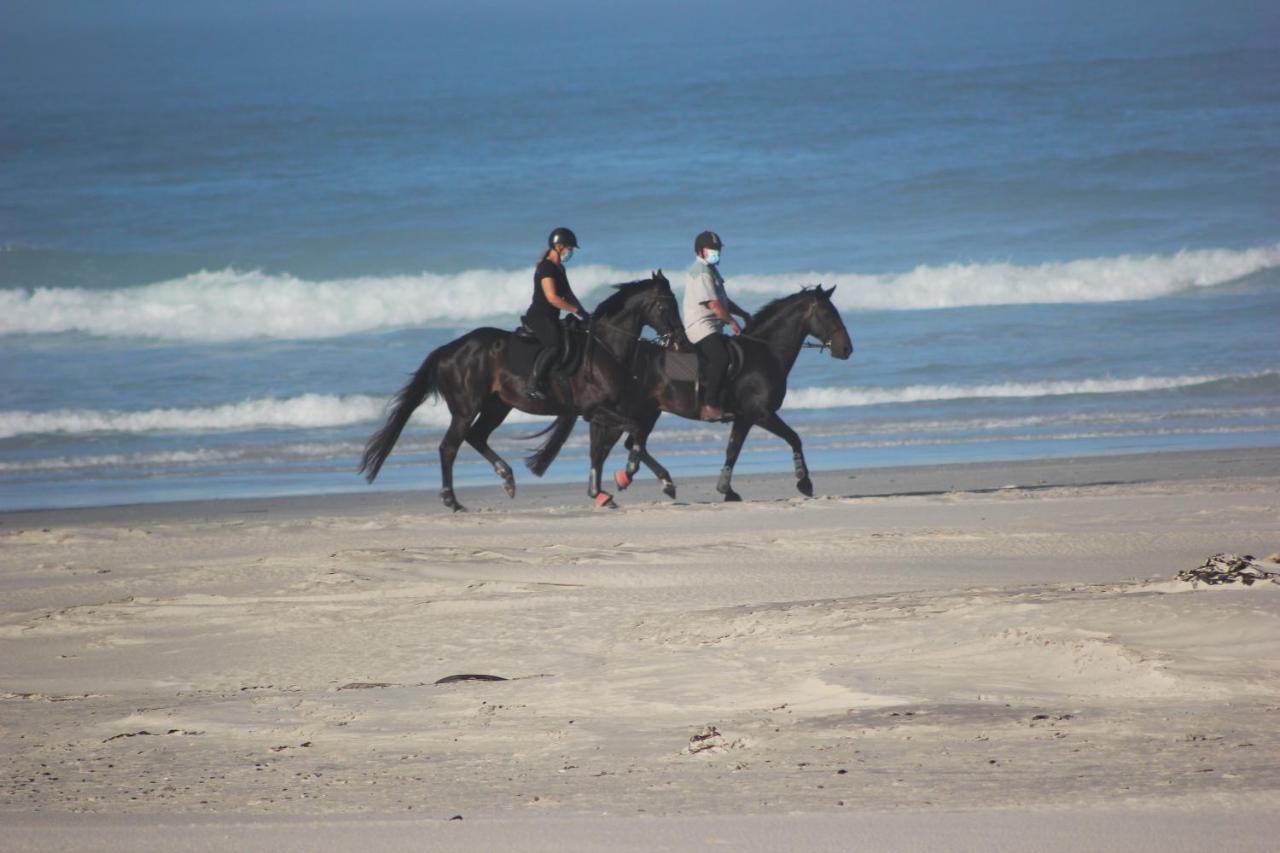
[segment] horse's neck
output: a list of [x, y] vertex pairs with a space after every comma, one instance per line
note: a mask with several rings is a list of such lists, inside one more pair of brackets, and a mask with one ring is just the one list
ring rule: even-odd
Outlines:
[[616, 315], [598, 318], [597, 322], [603, 325], [603, 329], [595, 336], [613, 357], [621, 362], [627, 359], [634, 349], [642, 327], [643, 323], [635, 313], [624, 309]]
[[797, 358], [802, 345], [807, 335], [800, 320], [793, 320], [788, 316], [780, 316], [767, 323], [765, 328], [746, 333], [749, 338], [764, 344], [769, 350], [771, 354], [783, 367], [785, 372], [789, 373]]

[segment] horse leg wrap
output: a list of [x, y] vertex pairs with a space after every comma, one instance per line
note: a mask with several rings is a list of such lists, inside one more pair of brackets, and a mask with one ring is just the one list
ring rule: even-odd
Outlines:
[[614, 472], [614, 479], [617, 486], [620, 490], [626, 490], [632, 482], [631, 472], [622, 470]]
[[731, 481], [732, 469], [726, 465], [721, 470], [716, 489], [722, 494], [726, 494], [731, 491]]
[[613, 501], [612, 497], [609, 493], [601, 491], [595, 497], [595, 502], [598, 508], [603, 508], [613, 506], [615, 505]]
[[808, 470], [803, 455], [796, 452], [793, 456], [794, 469], [796, 478], [801, 479], [808, 476]]

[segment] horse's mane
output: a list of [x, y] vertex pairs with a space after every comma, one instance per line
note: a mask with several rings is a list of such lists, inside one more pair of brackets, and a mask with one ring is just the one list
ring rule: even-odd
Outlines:
[[626, 301], [637, 292], [654, 283], [654, 279], [650, 278], [612, 285], [615, 292], [597, 306], [594, 313], [601, 316], [611, 316], [621, 311]]
[[744, 331], [757, 330], [770, 323], [787, 310], [793, 304], [806, 295], [810, 295], [820, 287], [816, 285], [812, 287], [804, 287], [798, 292], [777, 298], [769, 302], [754, 313], [751, 319], [745, 326]]

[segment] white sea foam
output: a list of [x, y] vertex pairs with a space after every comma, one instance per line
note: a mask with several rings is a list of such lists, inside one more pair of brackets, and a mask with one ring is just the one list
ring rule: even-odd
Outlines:
[[1246, 375], [1213, 375], [1162, 377], [1104, 378], [1024, 383], [1003, 383], [983, 385], [917, 385], [898, 388], [856, 387], [816, 387], [796, 389], [788, 392], [784, 407], [792, 409], [818, 409], [900, 403], [989, 398], [1030, 398], [1051, 396], [1129, 393], [1195, 387], [1225, 380], [1240, 379], [1247, 380], [1271, 378], [1280, 374], [1266, 372]]
[[[101, 432], [122, 433], [244, 431], [248, 430], [330, 428], [377, 422], [384, 417], [387, 398], [364, 395], [343, 395], [306, 394], [290, 398], [262, 398], [210, 407], [153, 409], [141, 411], [70, 409], [36, 412], [18, 410], [0, 412], [0, 439], [30, 434], [80, 434]], [[439, 401], [429, 400], [416, 410], [413, 421], [421, 425], [445, 426], [451, 421], [447, 408]], [[514, 410], [508, 420], [512, 422], [528, 422], [536, 419]]]
[[793, 286], [779, 288], [776, 278], [841, 285], [833, 298], [840, 309], [927, 309], [990, 305], [1058, 303], [1091, 303], [1158, 298], [1191, 289], [1221, 285], [1265, 269], [1280, 266], [1280, 244], [1240, 251], [1228, 250], [1185, 251], [1166, 256], [1124, 256], [1022, 266], [1007, 263], [955, 264], [939, 267], [919, 267], [909, 272], [889, 275], [849, 275], [833, 272], [783, 277], [734, 276], [735, 289], [770, 296], [790, 291]]
[[[197, 433], [275, 429], [337, 428], [382, 421], [388, 398], [365, 395], [305, 394], [289, 398], [262, 398], [210, 407], [153, 409], [141, 411], [67, 409], [39, 412], [18, 410], [0, 411], [0, 438], [37, 434], [192, 432]], [[815, 387], [790, 390], [785, 403], [787, 409], [818, 409], [980, 398], [1029, 398], [1062, 395], [1116, 394], [1201, 386], [1224, 380], [1275, 379], [1280, 373], [1266, 372], [1254, 374], [1084, 379], [1067, 381], [981, 385], [918, 385], [899, 388], [852, 387]], [[438, 400], [428, 400], [416, 412], [413, 419], [418, 426], [444, 427], [451, 421], [446, 407]], [[548, 420], [512, 410], [507, 422], [526, 423]]]
[[[220, 342], [251, 338], [325, 338], [399, 327], [468, 325], [490, 320], [509, 327], [528, 303], [531, 285], [529, 270], [478, 269], [451, 275], [432, 274], [309, 281], [290, 276], [228, 269], [201, 272], [170, 281], [122, 289], [41, 288], [0, 290], [0, 335], [78, 332], [101, 336]], [[1000, 263], [920, 267], [907, 273], [876, 275], [834, 271], [753, 276], [732, 268], [725, 269], [744, 301], [763, 301], [814, 283], [840, 284], [834, 300], [841, 309], [919, 309], [1001, 304], [1092, 302], [1156, 298], [1192, 288], [1222, 284], [1280, 264], [1279, 244], [1251, 249], [1186, 251], [1166, 256], [1122, 256], [1029, 266]], [[648, 273], [587, 265], [573, 269], [574, 288], [589, 305], [603, 296], [602, 285], [644, 277]], [[670, 275], [677, 289], [683, 286], [683, 273]]]

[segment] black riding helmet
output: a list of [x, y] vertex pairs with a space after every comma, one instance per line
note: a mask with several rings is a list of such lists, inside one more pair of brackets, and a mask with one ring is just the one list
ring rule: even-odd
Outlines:
[[564, 245], [569, 247], [578, 248], [578, 244], [576, 236], [571, 229], [561, 227], [553, 230], [548, 238], [548, 248], [553, 248], [556, 244]]
[[717, 233], [710, 231], [704, 231], [697, 235], [694, 245], [695, 253], [700, 256], [703, 249], [709, 248], [719, 251], [723, 245], [720, 237]]

